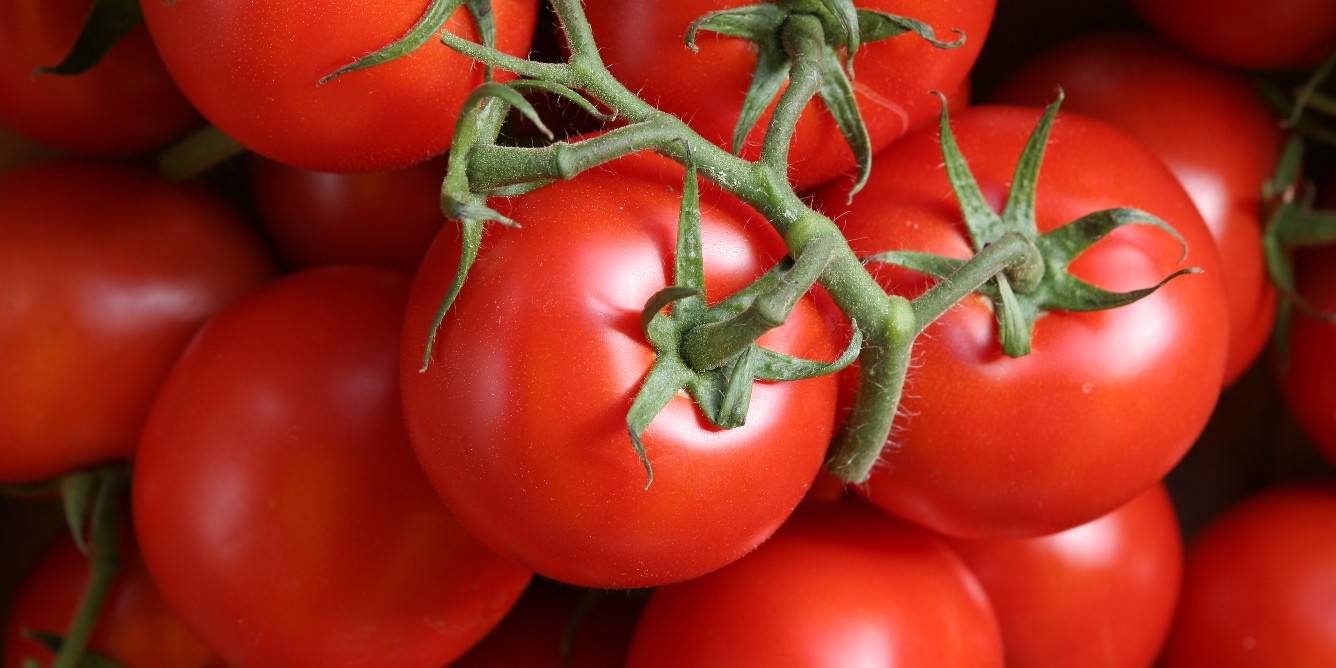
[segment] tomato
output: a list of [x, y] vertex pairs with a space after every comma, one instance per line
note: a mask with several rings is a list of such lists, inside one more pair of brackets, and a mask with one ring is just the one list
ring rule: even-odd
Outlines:
[[35, 164], [0, 175], [0, 292], [5, 315], [0, 326], [0, 444], [0, 482], [30, 482], [58, 476], [73, 469], [131, 457], [152, 400], [176, 358], [200, 324], [217, 309], [270, 277], [274, 272], [265, 250], [235, 209], [205, 189], [166, 183], [141, 164], [62, 161]]
[[178, 138], [203, 122], [166, 72], [143, 26], [131, 30], [95, 66], [77, 75], [34, 74], [34, 68], [58, 65], [74, 42], [93, 0], [13, 0], [0, 4], [0, 124], [39, 142], [78, 154], [123, 155], [152, 151]]
[[[482, 82], [483, 69], [433, 38], [407, 56], [367, 69], [347, 73], [319, 85], [318, 80], [402, 37], [426, 10], [429, 2], [387, 3], [372, 0], [289, 3], [276, 0], [166, 2], [141, 0], [141, 7], [150, 33], [170, 74], [197, 109], [225, 134], [255, 152], [285, 164], [320, 171], [347, 172], [384, 170], [420, 162], [445, 152], [452, 136], [455, 115], [467, 94]], [[508, 54], [524, 56], [529, 47], [536, 16], [536, 0], [492, 0], [497, 47]], [[476, 42], [473, 24], [462, 7], [446, 22], [445, 30]]]
[[1156, 36], [1131, 33], [1108, 33], [1068, 41], [1038, 56], [1002, 83], [994, 99], [998, 102], [1043, 106], [1060, 86], [1065, 94], [1063, 109], [1101, 119], [1127, 132], [1165, 161], [1187, 190], [1210, 229], [1220, 254], [1229, 306], [1231, 339], [1225, 379], [1229, 385], [1251, 365], [1269, 339], [1275, 306], [1275, 294], [1266, 272], [1261, 245], [1261, 184], [1269, 178], [1276, 165], [1282, 139], [1276, 117], [1255, 90], [1253, 83], [1240, 73], [1181, 52]]
[[1326, 0], [1276, 0], [1264, 3], [1253, 0], [1133, 0], [1132, 5], [1150, 25], [1176, 43], [1193, 52], [1226, 65], [1248, 69], [1283, 69], [1313, 66], [1318, 63], [1336, 38], [1336, 4]]
[[[156, 668], [198, 668], [202, 666], [221, 667], [223, 662], [186, 625], [166, 603], [145, 569], [132, 539], [124, 540], [119, 554], [120, 566], [89, 642], [89, 650], [125, 666], [152, 666]], [[32, 632], [63, 634], [82, 596], [89, 573], [89, 558], [80, 552], [67, 534], [50, 547], [27, 577], [12, 604], [5, 622], [3, 668], [21, 668], [25, 659], [41, 660], [46, 665], [52, 657], [51, 651], [25, 634]]]
[[[1294, 309], [1287, 334], [1287, 357], [1278, 363], [1276, 373], [1278, 384], [1288, 410], [1313, 444], [1329, 461], [1336, 462], [1336, 324], [1315, 317], [1298, 309]], [[1322, 247], [1301, 250], [1295, 257], [1296, 287], [1299, 294], [1315, 308], [1330, 312], [1336, 307], [1336, 247]]]
[[450, 664], [452, 668], [623, 668], [632, 633], [645, 597], [635, 592], [591, 590], [563, 585], [539, 578], [534, 580], [512, 610], [492, 632], [460, 659]]
[[659, 588], [652, 593], [633, 635], [627, 668], [741, 666], [804, 667], [917, 666], [985, 668], [1004, 665], [998, 626], [983, 590], [959, 559], [938, 537], [858, 503], [805, 504], [769, 541], [744, 558], [700, 578]]
[[1180, 607], [1160, 665], [1166, 668], [1217, 666], [1222, 668], [1328, 666], [1336, 662], [1336, 637], [1330, 621], [1336, 616], [1336, 490], [1330, 483], [1291, 483], [1266, 490], [1242, 500], [1215, 518], [1193, 538], [1188, 547]]
[[[685, 394], [672, 399], [645, 431], [642, 443], [653, 470], [652, 485], [627, 433], [627, 411], [655, 356], [639, 324], [647, 300], [671, 282], [683, 169], [663, 157], [634, 155], [500, 204], [502, 212], [524, 227], [490, 231], [460, 295], [436, 336], [430, 365], [420, 373], [431, 321], [453, 277], [459, 250], [457, 228], [448, 225], [428, 252], [416, 277], [406, 319], [402, 374], [409, 433], [418, 456], [439, 493], [464, 525], [495, 549], [551, 579], [592, 587], [623, 588], [650, 586], [701, 575], [739, 557], [768, 537], [795, 507], [819, 469], [833, 427], [837, 383], [834, 377], [755, 385], [745, 426], [726, 430], [714, 428]], [[785, 255], [777, 235], [752, 211], [719, 191], [702, 189], [701, 209], [706, 299], [711, 303], [744, 287]], [[810, 359], [834, 360], [839, 342], [826, 312], [814, 298], [801, 300], [786, 324], [761, 339], [770, 349]]]
[[1000, 623], [1008, 668], [1041, 668], [1075, 666], [1099, 666], [1107, 668], [1145, 668], [1154, 664], [1168, 633], [1177, 603], [1183, 564], [1182, 539], [1172, 503], [1163, 486], [1157, 484], [1127, 504], [1091, 522], [1055, 534], [1025, 539], [970, 540], [949, 538], [948, 543], [961, 556], [984, 588]]
[[[1178, 277], [1147, 298], [1127, 306], [1096, 312], [1051, 311], [1036, 320], [1030, 354], [1013, 359], [1001, 353], [991, 302], [979, 295], [968, 297], [929, 326], [917, 340], [903, 398], [888, 447], [861, 492], [886, 510], [945, 534], [964, 537], [1023, 537], [1052, 533], [1087, 522], [1127, 502], [1159, 480], [1178, 462], [1205, 426], [1220, 391], [1228, 332], [1219, 263], [1210, 234], [1190, 199], [1164, 164], [1126, 135], [1089, 118], [1058, 113], [1037, 182], [1035, 219], [1040, 233], [1099, 210], [1126, 205], [1147, 211], [1174, 226], [1189, 248], [1181, 266], [1182, 245], [1166, 231], [1146, 224], [1121, 227], [1085, 251], [1068, 266], [1071, 274], [1108, 290], [1123, 291], [1152, 286], [1183, 266], [1200, 267], [1204, 273]], [[820, 191], [817, 203], [836, 219], [859, 257], [890, 250], [917, 250], [961, 259], [972, 252], [959, 209], [946, 176], [936, 131], [926, 129], [905, 138], [877, 156], [868, 189], [847, 208], [836, 188]], [[954, 116], [950, 126], [988, 204], [1000, 211], [1022, 146], [1040, 117], [1039, 109], [980, 105]], [[868, 269], [886, 290], [913, 298], [932, 282], [925, 275], [875, 262]]]
[[397, 170], [348, 174], [302, 170], [256, 156], [250, 163], [250, 182], [255, 204], [266, 229], [290, 267], [301, 268], [338, 263], [371, 264], [413, 273], [444, 221], [439, 204], [439, 193], [445, 172], [444, 161], [433, 160]]
[[461, 529], [436, 497], [417, 464], [404, 432], [397, 376], [399, 330], [409, 282], [403, 274], [383, 269], [348, 265], [287, 274], [218, 313], [201, 330], [171, 374], [150, 415], [131, 481], [133, 514], [147, 567], [168, 601], [201, 636], [230, 662], [251, 667], [341, 665], [439, 666], [454, 659], [494, 627], [520, 595], [531, 574], [490, 551]]
[[[610, 72], [652, 104], [687, 121], [704, 138], [727, 149], [756, 63], [756, 47], [743, 39], [702, 32], [697, 35], [698, 53], [693, 53], [682, 42], [689, 23], [709, 12], [751, 4], [742, 0], [695, 0], [666, 3], [649, 0], [604, 0], [585, 7], [597, 42]], [[912, 128], [934, 117], [938, 107], [932, 91], [950, 92], [962, 85], [986, 38], [996, 0], [953, 0], [949, 2], [914, 0], [875, 0], [859, 3], [859, 7], [918, 19], [930, 25], [939, 39], [951, 41], [954, 29], [964, 32], [965, 44], [950, 50], [939, 49], [910, 33], [861, 45], [854, 60], [854, 88], [858, 106], [868, 130], [874, 152], [885, 147]], [[805, 189], [830, 180], [855, 168], [854, 156], [828, 112], [818, 100], [803, 111], [790, 150], [790, 179], [796, 189]], [[741, 156], [757, 159], [770, 111], [766, 112], [749, 135]]]

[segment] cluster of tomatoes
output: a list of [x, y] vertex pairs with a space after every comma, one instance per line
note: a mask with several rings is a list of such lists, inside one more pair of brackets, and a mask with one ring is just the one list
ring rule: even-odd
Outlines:
[[[1293, 139], [1323, 136], [1321, 118], [1286, 110], [1336, 42], [1336, 3], [1310, 0], [1105, 0], [1076, 10], [1055, 0], [865, 0], [856, 6], [917, 20], [929, 28], [859, 45], [848, 78], [873, 152], [870, 179], [850, 198], [858, 162], [848, 134], [815, 99], [795, 121], [788, 181], [811, 210], [831, 219], [858, 258], [894, 251], [963, 259], [980, 250], [960, 220], [996, 211], [1070, 256], [1046, 258], [1043, 305], [1136, 295], [1102, 311], [1042, 307], [1023, 357], [1001, 352], [995, 286], [965, 298], [919, 334], [887, 446], [868, 480], [846, 483], [821, 468], [846, 421], [859, 370], [749, 385], [744, 423], [724, 430], [702, 416], [710, 384], [672, 395], [633, 445], [627, 415], [656, 357], [678, 353], [648, 303], [680, 277], [698, 272], [704, 291], [658, 311], [728, 305], [790, 255], [789, 241], [723, 182], [684, 188], [685, 167], [650, 151], [620, 156], [569, 178], [488, 201], [512, 227], [487, 226], [475, 259], [460, 228], [442, 214], [442, 184], [458, 112], [486, 72], [433, 37], [441, 29], [509, 55], [556, 63], [581, 40], [562, 41], [557, 24], [577, 1], [467, 0], [400, 58], [328, 76], [408, 34], [443, 3], [108, 1], [0, 0], [0, 563], [1, 665], [238, 666], [857, 666], [1166, 668], [1336, 665], [1336, 324], [1336, 214], [1336, 166], [1316, 143], [1298, 169]], [[643, 100], [685, 121], [701, 140], [729, 149], [749, 82], [777, 51], [717, 30], [682, 43], [691, 21], [742, 0], [588, 0], [582, 13], [608, 71]], [[839, 285], [812, 288], [759, 343], [770, 360], [839, 358], [856, 327], [837, 306]], [[156, 157], [220, 134], [247, 151], [188, 178], [164, 177]], [[85, 72], [53, 74], [80, 32], [116, 11], [130, 28]], [[617, 127], [543, 92], [530, 95], [541, 118], [573, 145]], [[874, 258], [864, 266], [884, 292], [916, 300], [940, 279]], [[1035, 176], [1016, 165], [1058, 96], [1061, 101]], [[500, 141], [542, 145], [532, 121], [514, 113]], [[768, 111], [739, 145], [743, 159], [762, 157]], [[783, 1], [783, 11], [837, 14], [835, 0]], [[698, 227], [701, 258], [685, 263], [681, 230]], [[1063, 236], [1078, 219], [1100, 239], [1087, 249]], [[1114, 224], [1091, 214], [1111, 210], [1163, 224]], [[962, 154], [970, 189], [947, 178]], [[1326, 101], [1320, 85], [1303, 93], [1316, 110]], [[86, 643], [85, 664], [60, 649]]]

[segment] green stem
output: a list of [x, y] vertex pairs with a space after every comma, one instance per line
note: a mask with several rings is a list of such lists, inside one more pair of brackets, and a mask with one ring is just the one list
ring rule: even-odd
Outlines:
[[722, 367], [746, 351], [765, 333], [784, 323], [800, 298], [809, 291], [834, 254], [835, 241], [826, 235], [814, 239], [798, 256], [793, 267], [787, 272], [775, 290], [760, 296], [747, 308], [735, 316], [721, 321], [709, 322], [693, 327], [687, 331], [683, 339], [681, 354], [691, 369], [702, 371]]
[[919, 333], [963, 298], [1000, 273], [1029, 273], [1036, 264], [1042, 271], [1043, 259], [1032, 242], [1021, 233], [1008, 232], [986, 246], [950, 276], [940, 281], [912, 302], [915, 319], [915, 332]]
[[123, 502], [129, 483], [128, 469], [117, 467], [99, 472], [103, 478], [97, 490], [97, 496], [92, 506], [92, 515], [90, 523], [89, 579], [74, 615], [64, 634], [62, 645], [50, 668], [74, 668], [79, 666], [87, 649], [87, 645], [120, 566], [119, 544], [125, 507]]
[[788, 18], [781, 30], [782, 42], [791, 60], [789, 84], [780, 96], [767, 128], [761, 151], [760, 166], [773, 182], [786, 184], [790, 146], [799, 116], [820, 89], [823, 71], [821, 57], [826, 48], [820, 19], [810, 15], [793, 15]]

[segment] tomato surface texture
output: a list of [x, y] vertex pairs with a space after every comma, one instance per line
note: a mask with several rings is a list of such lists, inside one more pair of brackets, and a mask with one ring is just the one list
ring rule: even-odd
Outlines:
[[233, 664], [251, 667], [373, 665], [438, 667], [455, 659], [495, 626], [526, 587], [530, 573], [490, 551], [462, 529], [436, 497], [417, 464], [404, 431], [397, 377], [399, 333], [409, 280], [391, 270], [347, 265], [289, 274], [241, 299], [209, 321], [175, 367], [150, 416], [132, 480], [133, 517], [147, 566], [166, 599], [208, 643]]
[[947, 539], [986, 590], [1001, 627], [1008, 668], [1058, 668], [1076, 666], [1108, 668], [1146, 668], [1153, 665], [1166, 640], [1178, 601], [1183, 567], [1183, 546], [1174, 509], [1164, 486], [1158, 485], [1105, 516], [1057, 534], [1025, 539], [973, 540]]
[[[149, 31], [167, 69], [194, 106], [218, 129], [251, 150], [283, 163], [314, 170], [341, 172], [371, 171], [413, 164], [444, 152], [449, 144], [456, 114], [467, 94], [483, 81], [483, 69], [433, 38], [407, 56], [367, 69], [347, 73], [319, 85], [319, 80], [404, 36], [429, 6], [427, 0], [395, 4], [370, 0], [289, 3], [276, 0], [192, 0], [188, 2], [141, 1], [141, 6]], [[535, 23], [537, 0], [492, 0], [497, 48], [515, 55], [527, 54]], [[476, 42], [473, 24], [462, 7], [446, 22], [445, 30]]]
[[655, 590], [645, 607], [632, 640], [627, 668], [764, 666], [776, 668], [845, 668], [851, 666], [933, 666], [937, 668], [1000, 668], [1003, 664], [1001, 641], [996, 621], [983, 590], [958, 557], [937, 537], [858, 502], [804, 505], [774, 537], [747, 557], [703, 577]]
[[1262, 185], [1274, 170], [1282, 139], [1275, 115], [1257, 92], [1252, 81], [1239, 72], [1186, 53], [1149, 34], [1117, 33], [1093, 36], [1064, 43], [1032, 60], [1002, 83], [994, 102], [1040, 106], [1048, 102], [1060, 86], [1064, 93], [1063, 110], [1101, 119], [1127, 132], [1165, 161], [1187, 190], [1210, 229], [1220, 255], [1230, 315], [1230, 345], [1225, 381], [1231, 384], [1253, 363], [1269, 339], [1275, 308], [1275, 292], [1266, 273], [1261, 247]]
[[[861, 492], [887, 510], [945, 534], [966, 537], [1024, 537], [1056, 532], [1094, 519], [1131, 500], [1165, 475], [1191, 446], [1209, 418], [1220, 390], [1229, 328], [1214, 241], [1189, 197], [1163, 163], [1125, 134], [1091, 119], [1058, 113], [1037, 182], [1036, 224], [1041, 233], [1101, 209], [1130, 205], [1172, 224], [1189, 248], [1182, 265], [1183, 246], [1164, 229], [1135, 224], [1113, 231], [1070, 263], [1071, 274], [1111, 291], [1150, 287], [1183, 266], [1201, 267], [1203, 273], [1178, 277], [1147, 298], [1127, 306], [1096, 312], [1049, 312], [1036, 320], [1030, 354], [1015, 359], [1001, 353], [991, 303], [981, 295], [968, 297], [928, 327], [918, 339], [891, 441]], [[908, 136], [878, 155], [867, 191], [845, 209], [843, 195], [833, 189], [820, 193], [823, 208], [836, 219], [859, 257], [889, 250], [913, 250], [964, 258], [972, 251], [944, 167], [935, 127]], [[950, 124], [988, 205], [1000, 210], [1021, 148], [1040, 116], [1039, 109], [983, 106], [960, 112]], [[867, 267], [886, 290], [912, 298], [932, 283], [925, 275], [875, 262]]]
[[[503, 212], [524, 227], [490, 230], [457, 300], [438, 331], [430, 364], [421, 372], [430, 323], [454, 275], [459, 249], [456, 226], [448, 225], [430, 249], [416, 278], [406, 321], [402, 373], [409, 432], [420, 460], [441, 495], [463, 524], [491, 546], [541, 574], [570, 583], [601, 587], [641, 587], [684, 579], [708, 572], [746, 553], [771, 534], [795, 507], [817, 472], [833, 427], [837, 382], [833, 376], [789, 383], [757, 383], [744, 427], [715, 429], [685, 395], [674, 398], [649, 426], [642, 441], [654, 474], [652, 485], [627, 433], [626, 413], [654, 358], [639, 321], [648, 298], [671, 283], [683, 169], [666, 159], [648, 154], [631, 156], [504, 203]], [[707, 303], [738, 291], [784, 256], [778, 238], [753, 211], [711, 189], [702, 189], [701, 211]], [[840, 343], [825, 310], [804, 298], [784, 325], [761, 339], [771, 349], [812, 359], [834, 360]]]
[[5, 315], [0, 321], [0, 479], [6, 482], [31, 482], [133, 455], [149, 407], [176, 358], [206, 317], [270, 277], [274, 270], [258, 237], [250, 232], [236, 209], [203, 188], [166, 183], [140, 163], [51, 161], [4, 173], [0, 178], [0, 301]]
[[1269, 2], [1250, 0], [1132, 0], [1132, 4], [1144, 19], [1158, 31], [1190, 51], [1224, 64], [1244, 69], [1287, 69], [1315, 66], [1336, 37], [1336, 4], [1326, 0], [1273, 0]]
[[1336, 615], [1336, 490], [1329, 485], [1290, 484], [1269, 489], [1243, 500], [1216, 517], [1194, 537], [1188, 548], [1181, 603], [1160, 665], [1166, 668], [1193, 668], [1216, 665], [1222, 668], [1315, 667], [1336, 664], [1336, 635], [1331, 622]]

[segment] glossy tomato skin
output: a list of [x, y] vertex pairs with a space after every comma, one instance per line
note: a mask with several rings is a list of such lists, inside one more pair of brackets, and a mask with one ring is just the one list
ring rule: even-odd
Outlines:
[[[833, 427], [837, 383], [833, 376], [789, 383], [757, 383], [744, 427], [715, 429], [684, 394], [672, 399], [644, 433], [644, 445], [654, 476], [651, 486], [626, 430], [626, 414], [654, 356], [639, 323], [648, 298], [670, 284], [683, 170], [655, 155], [635, 155], [512, 200], [502, 211], [524, 227], [490, 231], [461, 293], [437, 335], [430, 365], [420, 373], [429, 325], [452, 278], [459, 250], [454, 226], [447, 226], [429, 251], [415, 280], [404, 331], [403, 384], [409, 431], [414, 447], [435, 487], [465, 526], [500, 552], [553, 579], [591, 587], [622, 588], [650, 586], [697, 576], [739, 557], [768, 537], [794, 508], [817, 473]], [[710, 303], [738, 291], [784, 255], [777, 236], [753, 211], [712, 189], [704, 189], [701, 204], [706, 291]], [[769, 332], [762, 345], [810, 359], [834, 359], [839, 337], [815, 299], [803, 298], [785, 326]]]
[[[1177, 228], [1190, 250], [1180, 266], [1182, 247], [1169, 233], [1144, 224], [1117, 229], [1071, 263], [1070, 273], [1111, 291], [1150, 287], [1181, 267], [1199, 267], [1202, 273], [1177, 278], [1146, 299], [1117, 309], [1089, 313], [1049, 312], [1036, 321], [1030, 355], [1011, 359], [1000, 352], [992, 308], [983, 297], [970, 296], [927, 328], [915, 343], [914, 356], [891, 441], [861, 492], [884, 509], [945, 534], [970, 538], [1023, 537], [1052, 533], [1090, 521], [1133, 499], [1169, 471], [1199, 435], [1215, 404], [1223, 372], [1228, 331], [1219, 264], [1212, 239], [1190, 199], [1164, 164], [1126, 135], [1093, 119], [1060, 113], [1053, 127], [1036, 190], [1037, 225], [1041, 233], [1098, 210], [1126, 205], [1150, 212]], [[926, 128], [878, 155], [867, 191], [846, 209], [840, 192], [822, 190], [818, 202], [842, 228], [858, 256], [902, 248], [964, 258], [971, 252], [959, 211], [945, 174], [936, 131]], [[980, 105], [954, 116], [952, 129], [986, 200], [1000, 210], [1020, 149], [1039, 118], [1040, 109]], [[887, 291], [913, 298], [931, 283], [923, 275], [876, 263], [868, 268]]]
[[[709, 12], [751, 4], [743, 0], [694, 0], [664, 3], [647, 0], [605, 0], [586, 7], [594, 35], [612, 74], [652, 104], [685, 120], [704, 138], [727, 149], [756, 61], [755, 47], [745, 40], [701, 32], [697, 36], [698, 54], [684, 46], [684, 31], [692, 21]], [[858, 6], [921, 20], [933, 27], [939, 39], [951, 41], [953, 28], [966, 34], [964, 45], [944, 51], [910, 34], [861, 45], [854, 61], [856, 97], [875, 152], [935, 115], [938, 102], [932, 91], [952, 92], [962, 85], [986, 38], [996, 0], [872, 0]], [[822, 103], [816, 100], [802, 113], [790, 152], [790, 179], [796, 189], [810, 188], [854, 169], [854, 156]], [[757, 158], [769, 115], [768, 111], [749, 135], [742, 155], [751, 160]]]
[[1275, 306], [1275, 294], [1265, 270], [1261, 245], [1261, 185], [1273, 172], [1283, 139], [1275, 115], [1256, 92], [1254, 84], [1241, 73], [1191, 55], [1150, 34], [1109, 33], [1079, 38], [1059, 45], [1033, 59], [1003, 82], [994, 98], [996, 102], [1040, 106], [1050, 101], [1060, 86], [1064, 93], [1063, 110], [1104, 120], [1131, 135], [1166, 162], [1189, 193], [1214, 237], [1221, 259], [1230, 315], [1230, 349], [1224, 381], [1229, 385], [1253, 363], [1269, 339]]
[[[118, 557], [120, 566], [89, 641], [89, 650], [125, 666], [152, 666], [156, 668], [220, 668], [224, 665], [219, 657], [195, 635], [165, 601], [145, 569], [132, 539], [123, 541]], [[25, 658], [49, 663], [52, 653], [26, 633], [39, 631], [63, 635], [84, 592], [89, 572], [89, 558], [80, 552], [66, 533], [53, 544], [26, 578], [8, 612], [4, 630], [3, 668], [22, 668]]]
[[458, 526], [422, 476], [404, 432], [397, 379], [398, 339], [409, 278], [391, 270], [346, 265], [292, 273], [269, 284], [211, 318], [183, 355], [154, 406], [136, 462], [132, 490], [133, 514], [148, 569], [167, 599], [200, 635], [232, 663], [251, 667], [337, 665], [441, 666], [459, 656], [494, 626], [518, 598], [531, 574], [488, 550]]
[[1001, 628], [1008, 668], [1056, 668], [1077, 665], [1106, 668], [1150, 668], [1159, 654], [1172, 624], [1184, 566], [1182, 541], [1172, 501], [1162, 485], [1157, 485], [1106, 516], [1056, 534], [1025, 539], [974, 540], [947, 539], [985, 589]]
[[[1311, 442], [1329, 461], [1336, 462], [1336, 324], [1315, 318], [1299, 309], [1295, 309], [1287, 331], [1286, 355], [1277, 361], [1276, 376], [1286, 407]], [[1294, 256], [1296, 288], [1301, 296], [1315, 308], [1328, 312], [1336, 308], [1336, 251], [1331, 247], [1303, 249]]]
[[1336, 635], [1330, 622], [1336, 614], [1336, 492], [1330, 484], [1288, 483], [1244, 499], [1208, 523], [1189, 543], [1180, 608], [1160, 665], [1164, 668], [1215, 666], [1222, 668], [1289, 666], [1300, 668], [1332, 665], [1336, 660]]
[[851, 666], [933, 666], [943, 668], [990, 668], [1004, 665], [998, 626], [983, 590], [956, 555], [938, 537], [860, 503], [805, 504], [774, 537], [748, 556], [703, 577], [657, 589], [649, 599], [632, 640], [627, 668], [761, 666], [780, 668], [837, 668]]
[[1263, 3], [1252, 0], [1133, 0], [1132, 4], [1143, 18], [1158, 31], [1186, 49], [1217, 62], [1244, 69], [1289, 69], [1315, 66], [1320, 61], [1336, 36], [1336, 5], [1326, 0], [1278, 0]]
[[68, 52], [93, 1], [87, 0], [13, 0], [0, 4], [0, 123], [38, 142], [82, 155], [126, 155], [156, 150], [203, 123], [164, 68], [143, 26], [131, 30], [93, 68], [74, 76], [34, 74], [34, 68], [56, 66]]
[[176, 358], [200, 324], [216, 310], [271, 277], [274, 271], [269, 255], [236, 210], [207, 190], [162, 181], [145, 164], [70, 161], [38, 163], [0, 175], [0, 292], [5, 315], [0, 324], [0, 443], [0, 482], [30, 482], [54, 477], [78, 468], [131, 458], [152, 400]]
[[[405, 35], [429, 6], [427, 0], [403, 3], [326, 0], [296, 4], [274, 0], [165, 2], [144, 0], [140, 3], [150, 34], [169, 72], [195, 107], [218, 129], [255, 152], [288, 165], [321, 171], [350, 172], [382, 170], [416, 163], [445, 152], [452, 135], [454, 118], [466, 95], [482, 81], [482, 69], [433, 38], [409, 55], [370, 69], [347, 73], [317, 86], [320, 79]], [[504, 52], [523, 57], [529, 48], [536, 16], [536, 0], [496, 0], [491, 3], [497, 28], [496, 45]], [[472, 21], [462, 7], [448, 20], [445, 30], [476, 42]]]
[[413, 273], [444, 221], [438, 200], [445, 169], [444, 159], [436, 159], [401, 169], [347, 174], [302, 170], [254, 155], [249, 167], [251, 191], [261, 220], [288, 266], [298, 269], [330, 264], [370, 264]]

